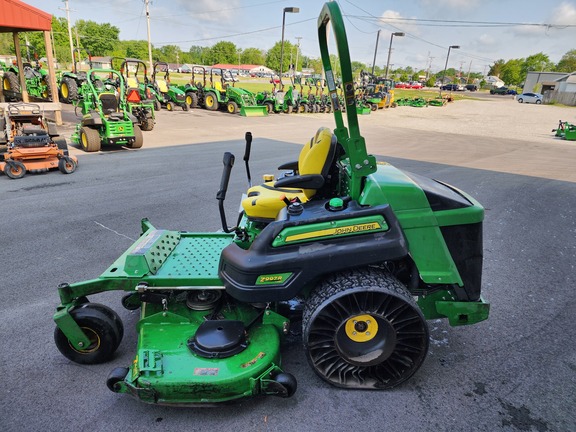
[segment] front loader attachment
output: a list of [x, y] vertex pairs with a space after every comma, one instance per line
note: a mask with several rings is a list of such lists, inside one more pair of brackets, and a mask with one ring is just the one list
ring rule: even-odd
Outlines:
[[267, 116], [268, 114], [267, 107], [265, 106], [242, 106], [240, 109], [240, 114], [241, 116], [250, 117], [256, 117]]

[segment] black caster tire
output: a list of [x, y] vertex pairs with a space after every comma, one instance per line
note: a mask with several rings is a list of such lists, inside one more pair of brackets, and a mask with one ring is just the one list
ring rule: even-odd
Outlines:
[[77, 166], [76, 162], [71, 158], [67, 156], [63, 156], [58, 162], [58, 167], [61, 173], [66, 174], [70, 174], [74, 172], [76, 170]]
[[141, 305], [141, 302], [138, 295], [136, 294], [127, 294], [122, 297], [121, 303], [124, 308], [128, 310], [133, 311], [139, 309]]
[[87, 348], [79, 349], [73, 346], [58, 326], [55, 330], [54, 337], [57, 348], [65, 357], [74, 362], [81, 364], [94, 364], [106, 362], [111, 359], [120, 342], [123, 329], [114, 318], [112, 318], [110, 313], [111, 309], [104, 307], [106, 306], [92, 303], [86, 303], [70, 312], [72, 317], [83, 330], [89, 338], [91, 343]]
[[282, 373], [277, 374], [273, 379], [286, 390], [277, 395], [283, 398], [287, 398], [292, 397], [295, 393], [297, 389], [297, 380], [292, 374], [284, 372], [280, 372]]
[[129, 372], [129, 368], [123, 367], [117, 367], [110, 372], [106, 381], [106, 385], [110, 391], [117, 393], [119, 389], [116, 384], [123, 381]]

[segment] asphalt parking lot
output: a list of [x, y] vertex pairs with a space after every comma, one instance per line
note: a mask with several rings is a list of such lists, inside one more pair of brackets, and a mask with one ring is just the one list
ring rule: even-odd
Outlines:
[[[576, 109], [522, 104], [504, 98], [458, 102], [442, 108], [400, 108], [360, 118], [368, 149], [378, 157], [406, 170], [446, 181], [470, 193], [485, 206], [483, 295], [491, 304], [490, 319], [474, 326], [453, 328], [441, 320], [430, 321], [431, 349], [423, 366], [412, 379], [397, 389], [385, 392], [340, 390], [324, 383], [309, 368], [297, 334], [282, 348], [284, 368], [296, 376], [300, 387], [292, 399], [261, 398], [210, 408], [176, 408], [145, 405], [127, 396], [111, 393], [104, 383], [111, 368], [130, 364], [135, 350], [137, 314], [120, 307], [121, 292], [98, 295], [96, 300], [113, 307], [123, 319], [127, 334], [111, 363], [84, 367], [66, 360], [54, 347], [52, 315], [58, 302], [57, 284], [95, 278], [138, 237], [141, 217], [148, 217], [157, 228], [215, 232], [220, 226], [215, 196], [220, 180], [223, 153], [230, 150], [238, 156], [227, 198], [227, 211], [232, 215], [247, 184], [242, 164], [244, 132], [251, 131], [254, 136], [251, 167], [254, 180], [297, 156], [301, 144], [321, 126], [334, 127], [332, 115], [320, 114], [248, 118], [198, 110], [159, 113], [155, 130], [145, 133], [142, 150], [110, 149], [89, 155], [74, 147], [70, 150], [79, 156], [79, 168], [72, 176], [58, 173], [30, 174], [17, 181], [0, 176], [0, 208], [2, 256], [0, 322], [0, 359], [3, 390], [0, 400], [0, 425], [3, 431], [151, 430], [324, 431], [380, 430], [393, 431], [576, 431], [576, 327], [573, 320], [576, 303], [574, 267], [576, 259], [576, 143], [556, 140], [550, 131], [560, 119], [575, 122]], [[61, 131], [67, 137], [74, 127], [69, 122]], [[68, 106], [65, 121], [73, 118]]]

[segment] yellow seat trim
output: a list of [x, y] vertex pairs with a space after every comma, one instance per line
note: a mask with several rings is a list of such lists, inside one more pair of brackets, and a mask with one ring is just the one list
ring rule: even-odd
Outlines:
[[139, 86], [137, 78], [133, 77], [129, 77], [126, 79], [127, 87], [130, 88], [138, 88]]
[[[248, 197], [241, 201], [242, 207], [247, 217], [252, 219], [269, 220], [273, 220], [277, 218], [278, 214], [282, 208], [287, 207], [283, 197], [293, 200], [297, 198], [303, 203], [309, 201], [317, 191], [313, 189], [292, 188], [284, 187], [276, 189], [274, 185], [276, 181], [272, 180], [260, 185], [252, 187], [248, 190]], [[303, 146], [298, 159], [298, 167], [297, 174], [301, 175], [318, 174], [326, 175], [328, 158], [332, 149], [332, 142], [334, 138], [332, 132], [326, 128], [320, 128], [313, 138]]]

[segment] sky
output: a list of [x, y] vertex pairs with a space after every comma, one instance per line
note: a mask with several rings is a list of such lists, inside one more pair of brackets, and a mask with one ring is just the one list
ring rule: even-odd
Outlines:
[[[390, 65], [394, 68], [410, 66], [417, 70], [430, 68], [433, 73], [444, 69], [449, 46], [461, 46], [450, 50], [448, 67], [485, 73], [496, 60], [523, 58], [542, 51], [556, 64], [566, 52], [576, 48], [576, 0], [412, 0], [394, 1], [372, 0], [338, 0], [344, 17], [352, 59], [372, 66], [377, 38], [376, 65], [385, 68], [392, 32], [405, 32], [405, 37], [393, 36]], [[268, 50], [281, 39], [283, 8], [288, 7], [299, 7], [299, 13], [285, 13], [285, 39], [296, 45], [299, 40], [302, 54], [309, 57], [319, 57], [316, 20], [324, 2], [320, 0], [151, 0], [150, 9], [151, 41], [157, 47], [168, 44], [178, 45], [186, 52], [192, 44], [209, 47], [222, 40], [230, 41], [242, 49], [253, 47]], [[148, 39], [144, 0], [107, 0], [93, 1], [69, 0], [71, 22], [81, 19], [111, 24], [120, 28], [120, 40]], [[25, 2], [57, 17], [66, 17], [63, 0], [26, 0]]]

